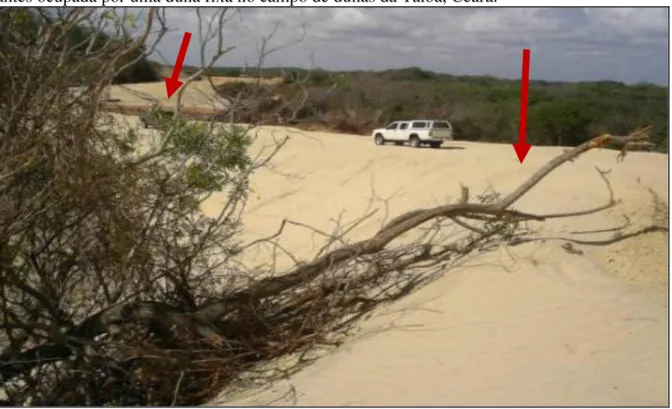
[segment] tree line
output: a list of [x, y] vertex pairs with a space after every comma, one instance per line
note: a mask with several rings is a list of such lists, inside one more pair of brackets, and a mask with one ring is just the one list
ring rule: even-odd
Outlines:
[[[300, 69], [274, 68], [262, 70], [262, 76], [284, 76], [284, 81], [276, 85], [264, 85], [264, 92], [254, 91], [259, 95], [280, 95], [288, 101], [301, 88], [306, 89], [308, 97], [295, 120], [297, 124], [320, 124], [332, 130], [365, 134], [394, 120], [417, 118], [446, 118], [454, 124], [457, 139], [472, 141], [495, 142], [511, 142], [518, 134], [520, 105], [520, 81], [484, 76], [461, 76], [431, 72], [417, 67], [375, 72], [369, 71], [331, 72], [324, 70], [309, 71]], [[575, 146], [595, 135], [604, 133], [625, 134], [643, 124], [654, 125], [651, 139], [657, 151], [668, 152], [668, 88], [646, 83], [629, 85], [614, 81], [582, 82], [575, 83], [543, 81], [531, 81], [529, 89], [528, 128], [528, 140], [535, 145]], [[220, 86], [219, 91], [222, 96], [229, 97], [245, 88], [252, 94], [255, 84], [228, 83]], [[256, 115], [274, 118], [265, 111], [282, 110], [283, 104], [259, 104], [260, 110]], [[221, 72], [237, 72], [230, 68]]]

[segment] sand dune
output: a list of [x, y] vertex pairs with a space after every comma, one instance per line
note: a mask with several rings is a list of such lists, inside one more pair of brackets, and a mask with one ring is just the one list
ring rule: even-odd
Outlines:
[[[271, 389], [216, 401], [221, 404], [293, 404], [286, 394], [293, 386], [298, 405], [666, 405], [668, 384], [667, 363], [667, 233], [651, 233], [607, 246], [575, 245], [584, 255], [569, 254], [561, 247], [563, 240], [531, 243], [467, 260], [466, 264], [446, 272], [446, 276], [364, 323], [361, 335], [307, 369]], [[520, 166], [510, 146], [455, 142], [447, 149], [437, 150], [373, 145], [368, 138], [346, 135], [297, 133], [274, 163], [285, 175], [265, 171], [255, 176], [253, 185], [257, 193], [245, 219], [249, 237], [273, 233], [283, 217], [329, 229], [331, 219], [345, 211], [345, 218], [352, 220], [364, 214], [374, 190], [377, 197], [388, 197], [392, 216], [413, 208], [432, 205], [458, 196], [460, 182], [477, 192], [489, 185], [505, 194], [552, 157], [562, 152], [560, 148], [534, 147], [524, 164]], [[593, 167], [613, 168], [611, 176], [616, 194], [624, 204], [601, 215], [553, 222], [538, 227], [541, 235], [592, 240], [613, 238], [613, 233], [584, 233], [593, 230], [605, 230], [621, 224], [626, 216], [632, 221], [631, 232], [649, 225], [654, 214], [650, 188], [667, 198], [667, 155], [632, 152], [624, 163], [616, 164], [614, 151], [598, 150], [558, 170], [519, 204], [522, 210], [541, 213], [577, 210], [601, 204], [608, 195]], [[307, 258], [313, 250], [311, 233], [297, 228], [289, 230], [284, 245]], [[368, 236], [379, 226], [380, 217], [354, 232], [354, 239]], [[278, 127], [261, 130], [259, 143], [284, 131]]]
[[[616, 152], [598, 149], [555, 171], [517, 205], [520, 210], [543, 213], [577, 210], [603, 204], [608, 192], [593, 167], [610, 168], [614, 192], [623, 204], [598, 215], [554, 221], [534, 226], [542, 240], [475, 256], [451, 270], [429, 286], [376, 313], [348, 343], [292, 377], [266, 389], [216, 399], [213, 404], [240, 405], [668, 405], [668, 400], [667, 233], [644, 234], [608, 245], [573, 244], [582, 254], [567, 253], [560, 238], [593, 241], [614, 238], [613, 228], [629, 221], [625, 234], [647, 227], [656, 216], [651, 190], [666, 199], [668, 192], [668, 155], [631, 152], [623, 163], [616, 163]], [[285, 217], [328, 230], [339, 215], [350, 221], [362, 216], [370, 206], [383, 208], [382, 201], [371, 201], [372, 196], [388, 199], [390, 215], [456, 199], [461, 183], [469, 186], [475, 194], [489, 186], [505, 194], [563, 149], [535, 146], [521, 166], [510, 145], [455, 142], [440, 150], [388, 146], [376, 147], [367, 137], [303, 132], [271, 127], [260, 129], [253, 150], [258, 150], [277, 136], [292, 134], [291, 140], [274, 161], [276, 171], [264, 170], [253, 176], [254, 194], [245, 217], [246, 238], [251, 239], [273, 233]], [[307, 260], [319, 245], [309, 231], [295, 227], [287, 229], [283, 245]], [[383, 211], [351, 234], [353, 239], [365, 238], [381, 226]], [[205, 210], [214, 214], [221, 205], [222, 197], [212, 198]], [[264, 254], [253, 256], [259, 263]]]
[[[119, 101], [123, 104], [134, 105], [157, 102], [162, 106], [167, 108], [175, 106], [177, 99], [175, 96], [168, 100], [164, 82], [154, 82], [150, 83], [145, 83], [109, 86], [109, 98], [113, 100]], [[212, 84], [206, 79], [195, 81], [188, 85], [185, 91], [181, 103], [186, 107], [206, 108], [221, 109], [226, 107], [226, 102], [217, 96], [212, 86], [234, 81], [253, 82], [257, 79], [246, 78], [212, 77]], [[278, 81], [275, 79], [263, 79], [261, 83], [272, 83]], [[180, 78], [181, 81], [186, 81], [186, 78]]]

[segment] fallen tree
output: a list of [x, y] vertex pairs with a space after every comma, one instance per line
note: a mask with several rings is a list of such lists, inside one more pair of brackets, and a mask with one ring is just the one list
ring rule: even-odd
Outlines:
[[[137, 338], [128, 342], [129, 356], [115, 357], [123, 378], [135, 376], [150, 362], [137, 362], [169, 358], [159, 366], [166, 366], [182, 380], [185, 373], [205, 370], [208, 387], [219, 376], [224, 386], [235, 375], [251, 368], [248, 364], [262, 362], [294, 352], [307, 350], [316, 343], [337, 339], [347, 325], [382, 302], [390, 301], [406, 294], [429, 277], [413, 270], [442, 265], [492, 244], [510, 241], [518, 236], [520, 223], [526, 221], [543, 221], [550, 218], [583, 216], [605, 210], [617, 204], [607, 178], [601, 173], [609, 192], [607, 202], [594, 208], [570, 213], [540, 215], [511, 210], [512, 205], [557, 167], [591, 149], [613, 144], [621, 148], [623, 156], [630, 145], [640, 143], [646, 136], [646, 128], [627, 136], [601, 135], [555, 158], [509, 195], [491, 202], [471, 203], [468, 189], [464, 187], [458, 203], [407, 212], [391, 220], [371, 238], [335, 249], [281, 276], [263, 278], [238, 291], [228, 293], [224, 290], [216, 301], [206, 303], [192, 312], [167, 303], [135, 302], [115, 306], [92, 315], [58, 335], [60, 342], [46, 342], [19, 353], [9, 352], [0, 356], [0, 374], [5, 384], [37, 368], [70, 358], [73, 354], [88, 353], [104, 361], [113, 358], [98, 355], [105, 344], [122, 342], [131, 327], [138, 326], [144, 331], [151, 329], [156, 332], [142, 341], [144, 348], [140, 349]], [[472, 234], [458, 242], [434, 244], [431, 240], [421, 245], [399, 249], [389, 248], [390, 243], [411, 230], [438, 219], [448, 219]], [[202, 393], [204, 379], [190, 374], [191, 382], [199, 378], [197, 390]], [[157, 383], [179, 388], [172, 379], [160, 381], [155, 379]], [[163, 399], [144, 403], [167, 403]], [[78, 400], [64, 401], [74, 405]], [[105, 334], [109, 339], [96, 339]], [[124, 400], [113, 401], [128, 404]]]
[[[116, 122], [101, 122], [100, 95], [115, 73], [114, 61], [145, 44], [154, 27], [165, 27], [161, 11], [149, 9], [141, 35], [125, 49], [101, 47], [84, 54], [85, 62], [74, 58], [53, 69], [54, 56], [46, 51], [71, 24], [108, 22], [89, 10], [71, 9], [58, 16], [58, 25], [49, 19], [36, 42], [4, 51], [0, 63], [17, 75], [6, 79], [0, 101], [0, 382], [10, 404], [19, 405], [180, 405], [200, 403], [224, 387], [252, 381], [264, 382], [300, 368], [317, 346], [342, 343], [354, 323], [382, 303], [393, 301], [424, 285], [464, 257], [516, 240], [527, 231], [526, 222], [594, 214], [617, 204], [605, 173], [600, 171], [609, 195], [605, 203], [576, 213], [533, 215], [514, 209], [515, 203], [558, 167], [592, 149], [615, 144], [623, 156], [633, 145], [645, 143], [648, 127], [626, 136], [602, 135], [568, 151], [548, 163], [506, 197], [490, 192], [473, 197], [465, 186], [457, 203], [410, 211], [392, 219], [370, 238], [350, 244], [346, 236], [374, 212], [335, 233], [315, 231], [329, 239], [312, 261], [298, 264], [288, 272], [244, 270], [235, 260], [251, 246], [264, 242], [276, 246], [286, 224], [301, 224], [286, 219], [275, 235], [253, 243], [237, 243], [251, 174], [267, 164], [288, 139], [280, 137], [262, 156], [248, 157], [251, 129], [186, 121], [180, 113], [160, 124], [155, 141], [142, 149], [136, 129], [118, 129]], [[197, 11], [203, 42], [214, 41], [219, 49], [185, 84], [197, 77], [229, 49], [222, 42], [222, 29], [227, 11], [220, 8], [207, 18]], [[216, 216], [205, 216], [200, 205], [219, 191], [226, 193], [223, 208]], [[20, 10], [0, 10], [5, 21], [21, 24]], [[63, 97], [83, 76], [88, 84], [76, 97]], [[297, 356], [293, 365], [263, 365], [291, 355]], [[120, 15], [116, 27], [121, 30], [127, 16]], [[402, 242], [409, 234], [414, 235], [408, 244]]]

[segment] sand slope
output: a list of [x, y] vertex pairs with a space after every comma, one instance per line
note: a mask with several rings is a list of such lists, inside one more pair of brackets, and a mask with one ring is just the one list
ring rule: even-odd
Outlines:
[[[154, 82], [152, 83], [143, 83], [123, 85], [115, 85], [109, 87], [109, 98], [124, 104], [130, 105], [149, 104], [157, 102], [162, 106], [168, 108], [175, 106], [177, 99], [175, 95], [168, 100], [164, 82]], [[229, 82], [253, 82], [257, 80], [249, 78], [212, 77], [212, 83], [206, 79], [194, 81], [188, 85], [183, 94], [182, 103], [183, 107], [193, 107], [202, 108], [221, 109], [226, 107], [226, 103], [223, 99], [218, 97], [213, 89], [213, 85], [215, 86]], [[262, 79], [261, 83], [273, 83], [279, 81], [276, 79]], [[188, 78], [179, 78], [184, 82]]]
[[533, 267], [519, 262], [512, 271], [486, 266], [461, 270], [395, 306], [383, 316], [365, 324], [365, 334], [286, 381], [281, 382], [270, 389], [219, 403], [232, 405], [293, 404], [293, 400], [284, 395], [294, 386], [298, 405], [536, 405], [667, 405], [667, 349], [666, 306], [653, 302], [635, 291], [629, 291], [604, 275], [590, 261], [578, 260], [563, 265], [545, 263]]
[[[667, 232], [645, 234], [605, 246], [574, 244], [583, 254], [569, 254], [560, 246], [565, 242], [553, 239], [529, 243], [471, 258], [427, 287], [377, 312], [373, 318], [363, 323], [360, 334], [340, 348], [289, 379], [266, 389], [219, 397], [213, 404], [232, 405], [668, 405]], [[366, 137], [303, 132], [271, 127], [259, 130], [253, 150], [258, 151], [275, 137], [292, 134], [291, 140], [274, 161], [275, 171], [263, 170], [252, 178], [253, 194], [245, 218], [246, 238], [252, 239], [275, 232], [282, 218], [289, 218], [327, 230], [333, 226], [331, 219], [355, 220], [372, 207], [384, 208], [381, 201], [371, 201], [372, 196], [387, 199], [391, 218], [404, 211], [456, 199], [461, 183], [470, 186], [474, 195], [489, 186], [505, 194], [554, 156], [562, 152], [562, 148], [534, 147], [522, 166], [509, 145], [456, 142], [441, 150], [388, 146], [377, 147]], [[656, 215], [650, 189], [665, 199], [668, 195], [668, 155], [631, 152], [623, 163], [616, 163], [616, 152], [598, 149], [557, 170], [517, 205], [520, 210], [543, 213], [578, 210], [603, 204], [608, 193], [593, 167], [610, 168], [614, 191], [623, 204], [598, 215], [567, 220], [554, 220], [535, 226], [540, 237], [604, 240], [614, 238], [613, 228], [628, 222], [624, 234], [649, 226]], [[284, 246], [307, 260], [321, 242], [307, 230], [290, 226], [284, 235]], [[380, 213], [352, 233], [353, 240], [370, 236], [381, 224], [385, 211]], [[212, 198], [205, 210], [215, 214], [224, 198]], [[268, 254], [261, 252], [249, 256], [255, 263], [263, 263]]]
[[[218, 404], [381, 405], [666, 405], [668, 392], [667, 311], [667, 233], [651, 233], [606, 246], [575, 245], [584, 255], [567, 254], [559, 241], [529, 243], [468, 260], [466, 264], [447, 272], [445, 277], [366, 321], [359, 337], [288, 380], [266, 390], [216, 400]], [[273, 163], [283, 175], [264, 170], [254, 177], [255, 193], [246, 218], [247, 234], [251, 238], [272, 233], [284, 217], [330, 229], [330, 218], [357, 219], [369, 207], [372, 194], [389, 199], [390, 215], [421, 206], [429, 206], [458, 196], [460, 182], [470, 186], [475, 194], [489, 185], [506, 194], [546, 161], [561, 152], [561, 148], [534, 147], [523, 165], [519, 164], [511, 146], [455, 142], [448, 146], [454, 149], [432, 150], [390, 146], [376, 147], [365, 137], [297, 132]], [[613, 232], [585, 233], [621, 225], [628, 216], [633, 231], [649, 225], [654, 214], [650, 189], [667, 198], [667, 155], [634, 152], [618, 165], [614, 151], [599, 150], [559, 169], [520, 203], [519, 209], [534, 212], [562, 212], [595, 206], [603, 203], [608, 193], [593, 167], [610, 168], [614, 191], [624, 204], [597, 216], [549, 222], [539, 229], [541, 235], [597, 240], [613, 238]], [[283, 245], [308, 259], [313, 250], [313, 235], [305, 230], [290, 227]], [[368, 236], [378, 227], [383, 215], [354, 232], [354, 239]], [[288, 133], [281, 128], [266, 128], [259, 133], [258, 147], [271, 137]], [[285, 396], [291, 385], [296, 391], [295, 399]]]

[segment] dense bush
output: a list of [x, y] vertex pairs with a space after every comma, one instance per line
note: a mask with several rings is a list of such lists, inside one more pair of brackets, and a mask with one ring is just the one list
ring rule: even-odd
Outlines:
[[[373, 128], [395, 120], [425, 117], [447, 118], [453, 122], [458, 139], [477, 141], [509, 142], [515, 139], [518, 132], [520, 93], [520, 82], [487, 76], [473, 77], [433, 73], [416, 67], [378, 72], [328, 72], [321, 69], [311, 73], [298, 69], [284, 70], [295, 73], [295, 80], [269, 87], [265, 94], [274, 94], [282, 97], [290, 104], [289, 97], [298, 94], [301, 88], [306, 88], [308, 97], [297, 119], [301, 123], [319, 124], [331, 130], [366, 134]], [[668, 152], [668, 89], [650, 84], [627, 85], [611, 81], [576, 83], [531, 81], [529, 94], [528, 134], [531, 142], [540, 145], [575, 145], [598, 133], [608, 132], [620, 135], [646, 123], [654, 126], [652, 138], [657, 150]], [[280, 73], [279, 69], [267, 68], [263, 74]], [[268, 112], [257, 112], [254, 117], [267, 116]], [[221, 95], [228, 96], [227, 91], [222, 89]]]
[[[190, 312], [219, 295], [229, 271], [220, 266], [239, 249], [234, 237], [241, 227], [239, 216], [248, 193], [247, 179], [253, 162], [246, 151], [252, 139], [239, 127], [212, 127], [178, 117], [159, 119], [155, 141], [142, 140], [138, 133], [101, 113], [99, 95], [119, 72], [117, 62], [139, 50], [143, 43], [120, 41], [82, 50], [73, 34], [94, 31], [75, 28], [74, 21], [89, 21], [95, 10], [71, 7], [53, 24], [43, 20], [43, 30], [36, 36], [28, 27], [24, 9], [0, 9], [4, 41], [0, 43], [1, 79], [0, 100], [0, 397], [13, 405], [80, 406], [189, 404], [203, 399], [192, 394], [211, 387], [211, 377], [201, 363], [207, 360], [183, 326], [178, 331], [158, 323], [177, 311]], [[200, 211], [202, 202], [217, 192], [226, 191], [222, 213], [209, 216]], [[61, 49], [62, 64], [55, 66], [52, 51]], [[69, 91], [75, 83], [85, 84], [76, 96]], [[174, 379], [184, 386], [176, 397]], [[156, 21], [156, 11], [150, 11], [147, 18]], [[116, 21], [118, 28], [128, 29], [124, 21]], [[124, 328], [112, 335], [114, 324]]]

